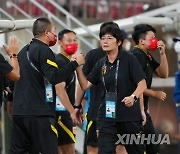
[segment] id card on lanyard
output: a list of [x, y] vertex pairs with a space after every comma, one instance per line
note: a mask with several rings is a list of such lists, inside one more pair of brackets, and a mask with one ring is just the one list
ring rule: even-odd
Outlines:
[[105, 117], [108, 118], [116, 118], [116, 112], [117, 96], [117, 84], [118, 72], [119, 64], [119, 60], [117, 60], [117, 63], [115, 75], [115, 92], [108, 92], [106, 86], [104, 77], [104, 73], [102, 77], [102, 78], [104, 85], [106, 93], [105, 96]]
[[57, 95], [56, 97], [56, 111], [66, 111], [66, 109], [59, 99]]
[[52, 84], [47, 84], [45, 88], [46, 92], [46, 102], [48, 103], [49, 102], [53, 102], [53, 93]]
[[106, 113], [105, 113], [107, 118], [116, 118], [116, 106], [117, 98], [117, 94], [112, 92], [107, 92], [105, 98], [105, 103]]

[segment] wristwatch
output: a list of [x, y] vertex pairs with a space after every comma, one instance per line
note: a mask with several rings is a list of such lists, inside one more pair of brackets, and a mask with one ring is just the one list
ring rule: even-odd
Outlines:
[[76, 106], [77, 105], [73, 105], [74, 109], [81, 109], [82, 107], [81, 103], [80, 105]]
[[138, 99], [135, 94], [130, 95], [133, 97], [135, 103]]

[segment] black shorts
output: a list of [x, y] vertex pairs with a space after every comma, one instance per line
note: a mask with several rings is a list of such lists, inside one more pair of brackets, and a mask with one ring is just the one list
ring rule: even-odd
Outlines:
[[10, 149], [8, 154], [28, 154], [26, 153], [35, 154], [41, 153], [52, 154], [57, 154], [58, 145], [57, 142], [57, 131], [55, 127], [55, 122], [56, 124], [55, 118], [53, 118], [45, 116], [38, 116], [40, 117], [34, 116], [13, 116], [12, 119], [11, 139], [10, 142]]
[[[141, 122], [120, 122], [102, 121], [97, 121], [98, 128], [99, 132], [98, 141], [98, 154], [113, 154], [115, 153], [116, 145], [118, 145], [118, 143], [117, 143], [119, 139], [117, 135], [118, 134], [122, 135], [121, 136], [125, 134], [132, 134], [136, 135], [142, 133], [143, 133], [143, 128]], [[124, 144], [125, 147], [128, 154], [144, 154], [145, 148], [143, 144]]]
[[85, 144], [93, 147], [97, 147], [97, 136], [96, 129], [97, 131], [96, 126], [96, 121], [93, 121], [89, 120], [88, 119], [87, 124], [85, 135]]
[[[149, 114], [146, 112], [146, 119], [147, 119], [146, 123], [144, 127], [144, 133], [147, 138], [148, 134], [156, 134], [155, 132], [155, 128], [154, 128], [152, 120]], [[152, 144], [145, 144], [146, 150], [146, 154], [155, 154], [159, 153], [160, 149], [160, 145], [159, 144], [155, 144], [157, 145], [150, 143]], [[156, 137], [155, 139], [157, 142], [157, 138], [159, 137], [155, 136]]]
[[64, 117], [59, 116], [57, 119], [57, 123], [58, 139], [58, 145], [62, 145], [66, 144], [75, 143], [75, 137], [76, 131], [76, 127], [73, 128], [73, 123], [71, 118], [66, 116], [67, 117], [62, 118]]
[[97, 146], [97, 140], [96, 125], [96, 121], [88, 120], [87, 119], [87, 124], [85, 133], [84, 148], [84, 154], [87, 154], [87, 146], [91, 146], [96, 148]]

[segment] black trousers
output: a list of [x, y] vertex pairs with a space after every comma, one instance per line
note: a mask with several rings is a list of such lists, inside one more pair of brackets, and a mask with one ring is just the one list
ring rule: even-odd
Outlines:
[[[134, 134], [134, 135], [143, 133], [143, 128], [141, 122], [120, 122], [102, 121], [97, 121], [98, 128], [99, 132], [98, 141], [98, 154], [114, 154], [115, 152], [116, 144], [114, 143], [117, 143], [119, 138], [118, 138], [117, 134], [120, 134], [121, 136], [127, 134]], [[144, 154], [145, 148], [143, 144], [124, 144], [125, 147], [128, 154]]]
[[10, 145], [9, 154], [40, 154], [38, 153], [47, 154], [57, 154], [58, 145], [57, 138], [57, 132], [55, 126], [55, 118], [48, 117], [44, 116], [36, 117], [38, 116], [27, 117], [29, 116], [13, 116], [12, 119], [12, 128]]

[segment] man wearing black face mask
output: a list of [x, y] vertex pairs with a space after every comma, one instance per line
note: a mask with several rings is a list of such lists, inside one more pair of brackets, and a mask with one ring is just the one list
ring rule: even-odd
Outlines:
[[[18, 82], [15, 84], [14, 93], [12, 120], [12, 133], [9, 154], [22, 154], [31, 153], [36, 154], [40, 153], [47, 154], [57, 154], [57, 131], [55, 127], [55, 115], [54, 90], [52, 84], [55, 88], [56, 94], [60, 99], [61, 88], [60, 83], [64, 81], [66, 71], [69, 73], [74, 72], [77, 66], [84, 63], [84, 57], [80, 54], [76, 57], [76, 61], [70, 62], [65, 68], [59, 69], [57, 64], [53, 53], [49, 46], [55, 45], [56, 41], [55, 28], [51, 22], [48, 18], [38, 18], [33, 25], [33, 33], [34, 37], [31, 43], [27, 45], [22, 49], [18, 55], [19, 59], [20, 69], [20, 74], [21, 76]], [[63, 104], [69, 112], [73, 122], [78, 123], [77, 118], [75, 118], [74, 109], [72, 105], [68, 102]], [[45, 87], [45, 81], [48, 82]]]
[[[73, 127], [73, 123], [71, 119], [70, 115], [67, 110], [57, 98], [56, 104], [56, 108], [57, 126], [57, 130], [59, 135], [58, 138], [58, 154], [75, 154], [75, 145], [74, 147], [75, 139], [75, 131], [76, 127]], [[56, 55], [56, 60], [59, 68], [62, 68], [69, 64], [73, 54], [77, 51], [78, 45], [76, 34], [76, 33], [70, 30], [66, 29], [64, 29], [58, 33], [58, 43], [60, 47], [60, 53]], [[68, 102], [74, 105], [75, 99], [75, 87], [76, 79], [75, 74], [74, 72], [70, 73], [70, 71], [64, 80], [64, 81], [60, 83], [61, 91], [61, 96], [62, 100], [64, 103]]]
[[[153, 124], [150, 116], [148, 112], [148, 108], [149, 104], [148, 103], [149, 97], [153, 97], [158, 99], [164, 101], [166, 97], [166, 93], [162, 91], [156, 91], [151, 89], [150, 90], [152, 81], [153, 73], [154, 73], [161, 78], [167, 78], [168, 76], [168, 64], [165, 51], [165, 46], [163, 42], [164, 41], [158, 41], [155, 37], [156, 30], [150, 25], [144, 24], [140, 24], [135, 26], [132, 35], [133, 40], [135, 41], [136, 45], [131, 51], [137, 58], [147, 78], [146, 77], [147, 89], [143, 92], [144, 98], [144, 107], [146, 115], [146, 123], [144, 127], [144, 131], [145, 135], [151, 134], [155, 134], [155, 132]], [[149, 154], [155, 154], [159, 153], [159, 145], [150, 144], [146, 144], [146, 153]], [[150, 51], [155, 50], [158, 49], [160, 54], [160, 63], [157, 62], [152, 56], [149, 52]]]

